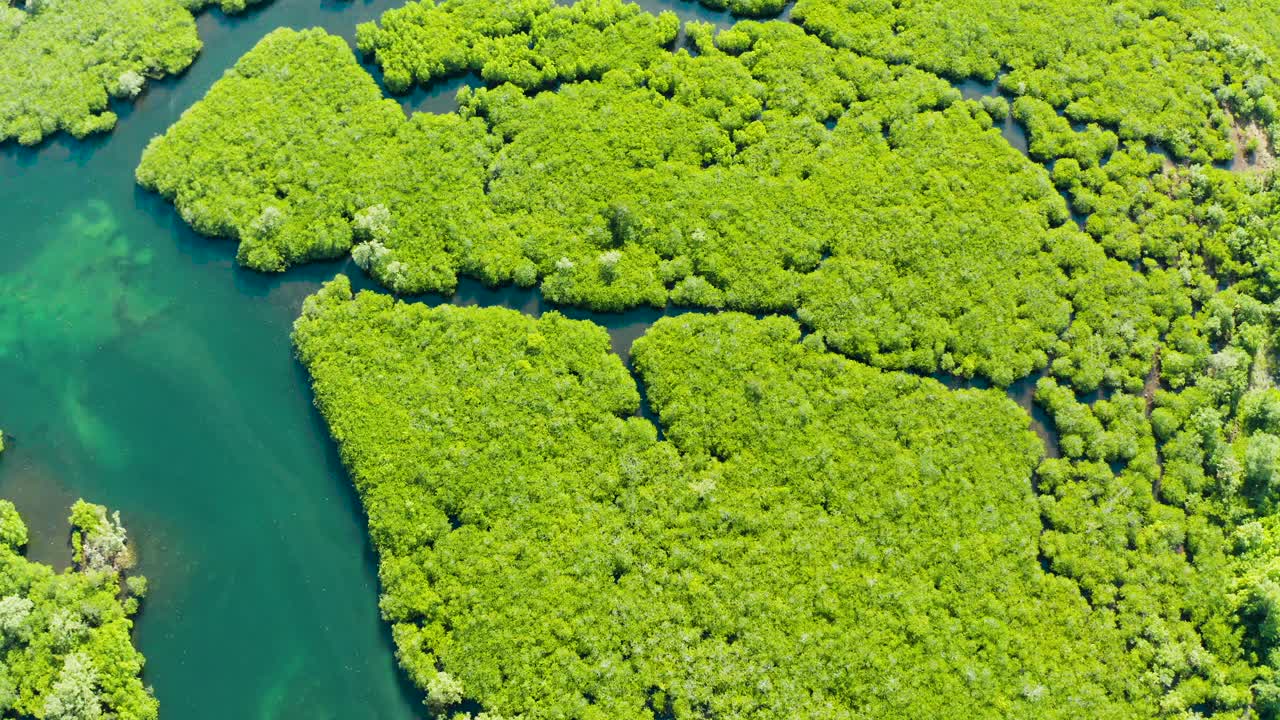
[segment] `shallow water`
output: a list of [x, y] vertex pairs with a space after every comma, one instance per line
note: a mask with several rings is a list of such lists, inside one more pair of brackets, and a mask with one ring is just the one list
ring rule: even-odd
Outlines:
[[80, 496], [121, 509], [153, 589], [138, 622], [138, 643], [149, 661], [144, 680], [154, 686], [166, 718], [420, 718], [420, 699], [402, 680], [377, 613], [376, 570], [355, 498], [312, 402], [304, 374], [292, 357], [287, 333], [301, 299], [339, 267], [310, 268], [284, 277], [263, 277], [235, 269], [232, 244], [194, 237], [165, 201], [136, 188], [131, 175], [142, 150], [264, 34], [279, 25], [324, 26], [350, 37], [356, 19], [371, 18], [396, 2], [357, 2], [280, 2], [235, 20], [211, 12], [198, 19], [206, 50], [186, 74], [154, 85], [135, 106], [121, 106], [116, 132], [81, 143], [61, 136], [34, 150], [0, 146], [0, 242], [8, 259], [0, 275], [0, 424], [11, 438], [0, 466], [0, 495], [14, 499], [32, 527], [31, 557], [65, 567], [68, 504]]
[[[986, 96], [997, 96], [1001, 94], [999, 89], [997, 80], [986, 82], [975, 79], [961, 80], [952, 83], [960, 91], [962, 96], [965, 100], [978, 100]], [[996, 121], [995, 125], [1000, 131], [1003, 137], [1016, 149], [1024, 155], [1028, 155], [1028, 138], [1025, 128], [1015, 121], [1010, 113], [1004, 120]], [[1007, 98], [1011, 103], [1013, 98]]]
[[[374, 18], [403, 0], [279, 0], [238, 18], [208, 12], [198, 19], [205, 50], [187, 74], [153, 84], [136, 104], [119, 106], [120, 125], [113, 133], [82, 142], [61, 136], [33, 150], [0, 145], [0, 244], [8, 259], [0, 271], [0, 420], [10, 447], [0, 461], [0, 495], [15, 500], [32, 529], [31, 557], [60, 566], [68, 564], [66, 508], [78, 496], [119, 508], [137, 546], [152, 592], [138, 621], [138, 643], [149, 661], [144, 680], [155, 687], [166, 720], [411, 718], [423, 716], [419, 696], [397, 672], [388, 631], [377, 618], [377, 573], [356, 498], [312, 401], [305, 374], [293, 357], [288, 332], [303, 298], [341, 270], [359, 286], [370, 285], [350, 262], [311, 265], [276, 277], [247, 272], [234, 265], [234, 243], [197, 237], [163, 199], [135, 187], [132, 173], [149, 138], [162, 132], [238, 58], [274, 27], [321, 27], [352, 40], [356, 23]], [[510, 306], [536, 315], [548, 308], [536, 292], [487, 288], [467, 280], [454, 298], [423, 301]], [[616, 352], [627, 355], [631, 344], [664, 311], [641, 309], [618, 315], [590, 316], [609, 328]], [[464, 77], [400, 98], [409, 109], [448, 111]], [[730, 18], [683, 0], [643, 0], [642, 5], [724, 25]]]

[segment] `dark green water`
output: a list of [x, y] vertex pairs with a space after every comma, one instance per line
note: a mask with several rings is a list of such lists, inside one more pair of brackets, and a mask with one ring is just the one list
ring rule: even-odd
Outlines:
[[[374, 18], [403, 0], [279, 0], [239, 19], [208, 12], [198, 20], [206, 49], [187, 74], [153, 85], [136, 105], [117, 108], [122, 120], [113, 134], [82, 142], [60, 137], [34, 150], [0, 145], [0, 318], [0, 420], [10, 446], [0, 461], [0, 495], [15, 500], [32, 529], [31, 557], [63, 567], [69, 562], [65, 521], [68, 505], [80, 496], [121, 510], [153, 589], [139, 620], [137, 639], [148, 660], [145, 678], [155, 689], [166, 720], [246, 718], [411, 718], [426, 714], [395, 666], [389, 634], [378, 619], [376, 570], [356, 498], [317, 413], [303, 371], [293, 358], [288, 332], [303, 298], [340, 270], [363, 282], [350, 263], [332, 263], [268, 277], [240, 270], [233, 262], [234, 244], [194, 236], [166, 202], [135, 187], [132, 175], [142, 149], [266, 33], [279, 26], [320, 26], [351, 39], [356, 23]], [[530, 291], [489, 291], [470, 283], [451, 301], [503, 305], [540, 312], [542, 301]], [[659, 313], [640, 311], [597, 319], [609, 327], [622, 353]], [[450, 109], [458, 81], [402, 99], [406, 106], [439, 111]], [[651, 0], [640, 4], [726, 25], [728, 17], [679, 0]]]

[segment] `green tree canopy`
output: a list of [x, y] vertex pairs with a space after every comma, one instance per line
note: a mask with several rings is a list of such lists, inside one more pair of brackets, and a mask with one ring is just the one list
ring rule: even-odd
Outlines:
[[0, 99], [0, 143], [13, 138], [25, 145], [34, 145], [55, 132], [66, 131], [78, 138], [114, 128], [118, 116], [109, 109], [109, 98], [131, 100], [143, 90], [147, 79], [177, 74], [189, 66], [201, 48], [193, 13], [206, 5], [219, 4], [224, 12], [236, 12], [260, 0], [27, 0], [0, 2]]
[[1280, 48], [1273, 21], [1277, 8], [1273, 3], [1130, 0], [1118, 3], [1101, 0], [1079, 0], [1067, 3], [984, 0], [963, 3], [832, 0], [798, 0], [792, 19], [831, 44], [883, 59], [917, 66], [949, 77], [997, 79], [1005, 92], [1037, 99], [1063, 111], [1071, 121], [1099, 123], [1116, 131], [1121, 139], [1151, 141], [1168, 149], [1177, 158], [1229, 160], [1236, 151], [1231, 140], [1234, 125], [1252, 121], [1275, 128], [1277, 64]]
[[139, 577], [132, 577], [123, 585], [124, 573], [131, 565], [131, 554], [117, 515], [111, 520], [104, 507], [78, 501], [71, 511], [72, 538], [77, 554], [75, 567], [59, 574], [48, 566], [28, 561], [20, 554], [28, 534], [11, 502], [0, 500], [0, 623], [0, 717], [31, 717], [52, 720], [91, 720], [102, 717], [123, 720], [156, 720], [157, 702], [139, 678], [145, 660], [131, 643], [132, 616], [138, 609], [138, 589], [146, 587]]
[[599, 718], [718, 717], [1152, 717], [1163, 688], [1132, 658], [1111, 612], [1091, 610], [1072, 583], [1044, 572], [1036, 558], [1040, 524], [1029, 478], [1041, 451], [1022, 411], [995, 391], [952, 391], [933, 381], [871, 369], [802, 341], [795, 321], [735, 313], [662, 319], [635, 347], [635, 361], [668, 439], [639, 417], [636, 387], [601, 328], [552, 313], [535, 320], [509, 310], [422, 306], [367, 292], [354, 296], [341, 276], [305, 302], [293, 337], [312, 378], [317, 399], [364, 502], [381, 565], [383, 615], [392, 623], [401, 662], [439, 710], [467, 697], [499, 716]]
[[[1047, 365], [1082, 388], [1141, 384], [1155, 344], [1186, 292], [1175, 276], [1148, 281], [1068, 224], [1067, 207], [1047, 172], [1008, 146], [981, 103], [961, 102], [957, 91], [934, 75], [829, 47], [793, 24], [745, 22], [718, 34], [699, 24], [687, 28], [697, 52], [665, 50], [667, 22], [612, 0], [586, 0], [568, 8], [457, 0], [407, 5], [361, 36], [385, 63], [412, 51], [457, 53], [461, 63], [422, 59], [421, 79], [488, 61], [486, 37], [522, 36], [519, 46], [581, 59], [589, 71], [557, 59], [555, 89], [536, 91], [546, 80], [462, 91], [460, 113], [403, 117], [339, 41], [318, 31], [279, 30], [269, 35], [143, 155], [138, 181], [172, 198], [186, 220], [203, 233], [239, 238], [241, 262], [265, 271], [348, 252], [387, 287], [402, 293], [452, 290], [459, 272], [493, 283], [537, 284], [555, 302], [606, 310], [673, 303], [714, 308], [792, 312], [843, 352], [885, 368], [985, 376], [1005, 385]], [[604, 42], [599, 34], [622, 33], [632, 44]]]

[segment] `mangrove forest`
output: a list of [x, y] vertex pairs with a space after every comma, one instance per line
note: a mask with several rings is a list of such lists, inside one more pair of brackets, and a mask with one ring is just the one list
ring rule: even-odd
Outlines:
[[[0, 371], [41, 370], [31, 392], [52, 409], [21, 426], [0, 472], [0, 557], [0, 718], [147, 720], [185, 693], [173, 717], [424, 717], [457, 720], [833, 720], [942, 718], [1277, 720], [1280, 706], [1280, 4], [1266, 0], [972, 0], [562, 0], [0, 0], [0, 147], [13, 161], [6, 218], [26, 218], [39, 167], [119, 167], [101, 198], [77, 198], [26, 231], [46, 240], [14, 243], [19, 260], [0, 311]], [[212, 697], [192, 670], [181, 694], [146, 684], [219, 647], [236, 622], [185, 641], [184, 602], [209, 624], [279, 606], [257, 632], [288, 636]], [[69, 569], [54, 573], [17, 513], [80, 494], [141, 511], [165, 601], [151, 600], [118, 515], [80, 500], [72, 507]], [[131, 633], [160, 614], [168, 634]], [[167, 655], [142, 675], [149, 642]], [[62, 422], [73, 441], [41, 443]], [[247, 634], [225, 653], [254, 654]]]

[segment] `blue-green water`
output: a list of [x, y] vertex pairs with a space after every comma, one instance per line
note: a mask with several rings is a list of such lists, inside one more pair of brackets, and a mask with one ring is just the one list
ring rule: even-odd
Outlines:
[[[357, 501], [312, 401], [304, 373], [293, 357], [287, 333], [303, 298], [340, 270], [361, 282], [359, 271], [345, 263], [311, 266], [280, 276], [262, 276], [235, 267], [233, 243], [194, 236], [165, 201], [134, 186], [133, 171], [146, 141], [163, 131], [239, 57], [276, 26], [322, 27], [351, 39], [356, 23], [374, 18], [402, 0], [279, 0], [237, 19], [209, 12], [198, 19], [205, 50], [187, 74], [154, 84], [135, 105], [119, 106], [120, 124], [112, 134], [81, 142], [61, 136], [33, 150], [0, 145], [0, 246], [7, 261], [0, 269], [0, 421], [10, 440], [0, 464], [0, 495], [15, 500], [32, 529], [31, 557], [65, 567], [69, 559], [65, 520], [70, 502], [81, 496], [121, 510], [153, 589], [138, 622], [137, 640], [148, 661], [144, 679], [153, 686], [167, 720], [246, 718], [411, 718], [426, 714], [395, 665], [389, 634], [378, 618], [376, 569]], [[535, 313], [543, 309], [537, 294], [516, 290], [490, 291], [469, 282], [452, 301], [507, 305]], [[654, 310], [604, 317], [620, 353], [658, 315]], [[461, 79], [401, 99], [410, 108], [447, 111]], [[725, 25], [729, 17], [679, 0], [649, 0], [641, 5]]]

